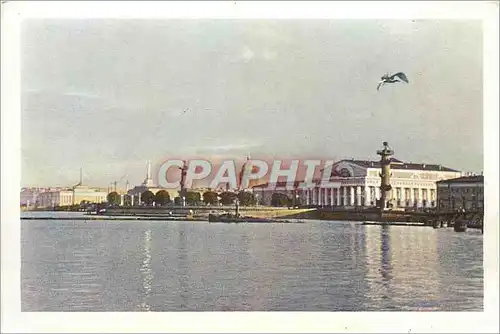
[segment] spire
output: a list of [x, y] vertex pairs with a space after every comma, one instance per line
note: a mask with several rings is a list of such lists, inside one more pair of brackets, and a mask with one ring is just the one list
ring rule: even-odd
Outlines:
[[153, 181], [151, 175], [151, 161], [149, 160], [147, 160], [147, 166], [146, 177], [143, 183], [143, 185], [148, 187], [152, 187], [154, 186]]
[[72, 188], [82, 186], [83, 178], [82, 166], [81, 168], [80, 166], [80, 173], [79, 182]]
[[239, 182], [238, 189], [241, 190], [243, 189], [243, 183], [242, 185], [243, 177], [243, 176], [246, 170], [249, 169], [249, 162], [251, 158], [249, 153], [246, 157], [246, 160], [243, 165], [240, 172], [239, 177]]

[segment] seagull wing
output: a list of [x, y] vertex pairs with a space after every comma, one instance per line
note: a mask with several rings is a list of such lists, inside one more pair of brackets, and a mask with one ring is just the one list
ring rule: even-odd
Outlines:
[[380, 81], [377, 87], [377, 90], [379, 90], [379, 89], [384, 83], [384, 81]]
[[397, 77], [401, 80], [407, 83], [409, 83], [409, 82], [406, 76], [403, 72], [399, 72], [394, 74], [389, 78], [391, 79], [395, 79], [393, 78]]

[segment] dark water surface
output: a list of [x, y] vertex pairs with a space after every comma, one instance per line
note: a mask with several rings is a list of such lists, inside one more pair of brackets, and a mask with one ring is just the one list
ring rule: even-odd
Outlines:
[[483, 236], [475, 230], [457, 234], [454, 230], [416, 227], [396, 227], [364, 226], [359, 223], [309, 221], [305, 224], [210, 224], [202, 222], [127, 222], [111, 221], [23, 220], [22, 225], [22, 311], [29, 311], [345, 311], [410, 311], [414, 310], [483, 311]]

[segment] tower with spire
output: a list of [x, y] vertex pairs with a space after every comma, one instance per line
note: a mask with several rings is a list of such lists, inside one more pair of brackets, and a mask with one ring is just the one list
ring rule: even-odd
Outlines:
[[238, 190], [243, 190], [243, 177], [247, 168], [248, 164], [249, 159], [250, 161], [250, 157], [251, 156], [247, 155], [246, 159], [243, 165], [239, 174], [238, 183]]
[[170, 191], [159, 186], [155, 183], [152, 174], [152, 170], [151, 161], [147, 159], [146, 169], [146, 173], [144, 181], [139, 185], [130, 188], [130, 184], [127, 179], [126, 187], [126, 191], [128, 195], [132, 197], [131, 200], [133, 205], [137, 205], [141, 203], [141, 197], [146, 191], [150, 191], [154, 194], [161, 190], [165, 190], [169, 193], [171, 198], [174, 197]]
[[78, 187], [83, 185], [83, 167], [80, 167], [80, 171], [79, 182], [73, 187]]
[[[238, 190], [244, 190], [243, 185], [243, 177], [246, 171], [247, 172], [251, 172], [251, 170], [250, 170], [252, 167], [250, 163], [248, 162], [252, 159], [251, 158], [249, 153], [246, 157], [246, 160], [243, 165], [239, 174]], [[247, 187], [249, 186], [248, 184]]]
[[155, 187], [155, 185], [152, 178], [151, 171], [151, 161], [149, 160], [148, 159], [147, 164], [146, 177], [142, 185], [146, 187]]

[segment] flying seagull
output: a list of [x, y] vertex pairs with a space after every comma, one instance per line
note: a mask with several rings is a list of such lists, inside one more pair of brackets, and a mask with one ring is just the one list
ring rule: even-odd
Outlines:
[[385, 75], [381, 77], [381, 81], [379, 83], [377, 87], [377, 91], [383, 85], [387, 83], [404, 82], [409, 83], [409, 82], [406, 76], [403, 72], [399, 72], [389, 76], [389, 74], [385, 74]]
[[183, 114], [185, 114], [189, 109], [190, 108], [186, 108], [182, 113]]

